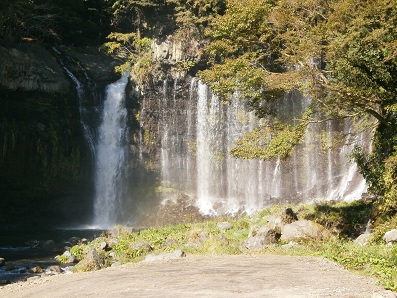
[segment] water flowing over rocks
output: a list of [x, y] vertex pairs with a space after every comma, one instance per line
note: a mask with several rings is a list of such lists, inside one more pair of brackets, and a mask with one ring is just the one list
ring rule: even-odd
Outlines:
[[[357, 172], [356, 165], [348, 161], [347, 156], [354, 143], [363, 144], [369, 140], [367, 135], [354, 133], [354, 123], [340, 121], [327, 124], [313, 124], [308, 131], [304, 141], [286, 161], [237, 160], [228, 154], [239, 136], [263, 122], [254, 115], [236, 94], [227, 104], [221, 100], [205, 85], [189, 75], [174, 74], [164, 71], [154, 76], [144, 85], [139, 87], [140, 92], [139, 129], [134, 131], [134, 154], [139, 155], [139, 162], [150, 168], [160, 172], [159, 182], [156, 189], [158, 197], [165, 200], [170, 192], [183, 193], [192, 198], [202, 214], [211, 215], [252, 213], [274, 203], [331, 200], [349, 200], [360, 199], [362, 193], [365, 189], [365, 181]], [[310, 99], [303, 96], [298, 92], [293, 92], [278, 100], [276, 108], [284, 112], [286, 118], [298, 117], [304, 107], [310, 104]], [[129, 94], [135, 94], [135, 89], [131, 89]]]

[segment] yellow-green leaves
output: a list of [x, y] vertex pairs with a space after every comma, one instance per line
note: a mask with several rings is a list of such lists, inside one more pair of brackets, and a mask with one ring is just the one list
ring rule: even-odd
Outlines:
[[257, 158], [265, 160], [270, 160], [276, 158], [284, 160], [290, 156], [295, 146], [301, 142], [312, 114], [312, 110], [309, 108], [304, 112], [301, 120], [296, 124], [286, 124], [275, 120], [271, 122], [269, 121], [265, 124], [258, 127], [244, 134], [243, 137], [236, 141], [234, 148], [231, 151], [232, 156], [244, 159], [253, 159]]
[[149, 74], [152, 67], [151, 46], [152, 40], [146, 37], [140, 38], [137, 33], [110, 33], [107, 38], [111, 40], [105, 44], [100, 48], [110, 54], [115, 54], [124, 58], [125, 62], [114, 69], [120, 73], [124, 73], [128, 71], [132, 71], [132, 74], [138, 82], [142, 82]]

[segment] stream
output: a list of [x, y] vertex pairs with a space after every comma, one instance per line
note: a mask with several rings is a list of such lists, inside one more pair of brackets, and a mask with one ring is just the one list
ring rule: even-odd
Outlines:
[[[0, 286], [9, 283], [15, 282], [43, 274], [55, 274], [48, 268], [55, 265], [61, 266], [61, 272], [67, 272], [73, 264], [61, 264], [54, 258], [58, 255], [62, 255], [66, 248], [72, 246], [85, 239], [89, 241], [100, 235], [104, 231], [96, 229], [56, 229], [52, 230], [8, 232], [2, 232], [0, 239], [0, 258], [4, 259], [5, 263], [0, 266]], [[38, 265], [44, 272], [32, 272]]]

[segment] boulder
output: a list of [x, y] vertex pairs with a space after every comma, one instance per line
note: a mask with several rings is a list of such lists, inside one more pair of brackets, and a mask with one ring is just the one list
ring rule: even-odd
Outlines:
[[52, 240], [49, 240], [45, 241], [42, 245], [42, 249], [43, 249], [50, 252], [51, 250], [51, 252], [56, 251], [56, 246], [54, 241]]
[[131, 249], [136, 250], [134, 249], [139, 250], [140, 250], [148, 252], [153, 250], [153, 247], [148, 243], [143, 241], [141, 242], [137, 242], [131, 245], [130, 248]]
[[369, 233], [365, 233], [363, 234], [362, 234], [353, 241], [355, 245], [362, 246], [368, 245], [371, 240], [372, 240], [373, 236], [373, 235]]
[[0, 266], [4, 266], [5, 264], [5, 259], [0, 257]]
[[[77, 257], [74, 255], [69, 251], [65, 251], [59, 259], [63, 260], [62, 261], [62, 262], [69, 263], [77, 263], [78, 261]], [[58, 259], [58, 257], [55, 258]]]
[[43, 269], [39, 266], [37, 266], [32, 268], [28, 271], [31, 273], [43, 273]]
[[281, 215], [270, 215], [266, 217], [267, 222], [269, 227], [273, 229], [278, 229], [280, 230], [283, 224], [283, 220]]
[[190, 232], [188, 236], [187, 243], [188, 245], [192, 245], [193, 247], [198, 248], [200, 244], [201, 244], [206, 241], [209, 237], [209, 233], [206, 231], [196, 231], [194, 230]]
[[126, 226], [117, 225], [112, 228], [106, 231], [110, 238], [117, 238], [122, 235], [125, 234], [130, 234], [137, 231], [137, 230], [132, 227]]
[[394, 230], [391, 230], [385, 233], [384, 238], [383, 236], [383, 240], [387, 243], [392, 243], [397, 242], [397, 229], [392, 229]]
[[101, 259], [95, 250], [96, 249], [90, 248], [87, 253], [84, 257], [73, 269], [73, 271], [77, 272], [81, 272], [98, 270], [102, 268], [103, 268], [104, 264], [103, 260]]
[[258, 251], [263, 249], [268, 245], [274, 243], [275, 243], [279, 240], [280, 236], [280, 234], [274, 229], [272, 229], [268, 227], [255, 225], [250, 230], [248, 238], [243, 244], [246, 249], [253, 251]]
[[53, 265], [48, 268], [48, 269], [50, 273], [53, 273], [58, 274], [62, 272], [62, 270], [60, 266], [58, 265]]
[[327, 238], [331, 236], [330, 232], [328, 231], [322, 226], [314, 222], [307, 220], [299, 220], [282, 226], [281, 231], [281, 240], [285, 241], [300, 240], [322, 240]]
[[297, 216], [291, 208], [286, 208], [282, 214], [281, 217], [283, 223], [285, 224], [289, 224], [293, 222], [298, 221], [298, 217]]
[[72, 244], [72, 246], [76, 245], [80, 243], [81, 239], [77, 237], [72, 237], [66, 241]]
[[220, 231], [225, 232], [228, 230], [232, 229], [233, 227], [233, 225], [231, 223], [227, 222], [219, 222], [218, 224], [217, 222], [217, 227]]
[[150, 254], [145, 257], [144, 261], [148, 262], [159, 261], [165, 261], [181, 259], [187, 255], [181, 250], [175, 250], [175, 251], [167, 253], [157, 254]]
[[99, 249], [104, 251], [108, 251], [111, 250], [111, 249], [107, 242], [103, 241], [101, 241], [99, 245]]

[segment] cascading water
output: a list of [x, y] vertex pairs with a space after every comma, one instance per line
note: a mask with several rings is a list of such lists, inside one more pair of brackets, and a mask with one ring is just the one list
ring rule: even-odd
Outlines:
[[[64, 69], [73, 82], [74, 82], [78, 98], [80, 119], [80, 123], [83, 129], [84, 137], [89, 147], [93, 159], [95, 159], [95, 134], [93, 129], [89, 122], [90, 115], [90, 111], [85, 107], [83, 103], [85, 99], [86, 95], [86, 91], [83, 84], [79, 81], [76, 77], [67, 67], [63, 66]], [[91, 92], [91, 96], [95, 96], [96, 92]], [[87, 74], [85, 74], [88, 81], [89, 81]]]
[[[353, 199], [358, 199], [365, 190], [365, 181], [357, 172], [355, 164], [349, 162], [347, 155], [354, 143], [365, 144], [364, 136], [353, 133], [351, 123], [347, 121], [339, 122], [311, 124], [306, 133], [303, 143], [296, 148], [290, 158], [285, 161], [240, 160], [231, 157], [229, 153], [235, 142], [242, 134], [260, 124], [262, 120], [256, 118], [252, 112], [248, 112], [236, 93], [228, 104], [223, 103], [217, 96], [213, 95], [207, 86], [194, 79], [191, 83], [188, 97], [175, 98], [175, 86], [164, 82], [162, 96], [159, 100], [159, 109], [162, 113], [158, 124], [162, 148], [161, 167], [162, 179], [166, 181], [167, 187], [186, 193], [195, 198], [196, 204], [204, 214], [220, 214], [242, 212], [251, 213], [273, 203], [279, 202]], [[292, 92], [281, 99], [279, 108], [289, 120], [298, 117], [311, 101], [297, 92]]]
[[96, 148], [96, 168], [95, 187], [96, 193], [94, 203], [94, 226], [107, 227], [117, 224], [122, 215], [122, 210], [123, 196], [125, 193], [124, 182], [126, 178], [127, 150], [127, 144], [126, 140], [127, 134], [127, 111], [125, 105], [125, 89], [128, 82], [129, 73], [122, 76], [118, 81], [107, 86], [104, 104], [101, 124], [99, 128], [98, 142]]

